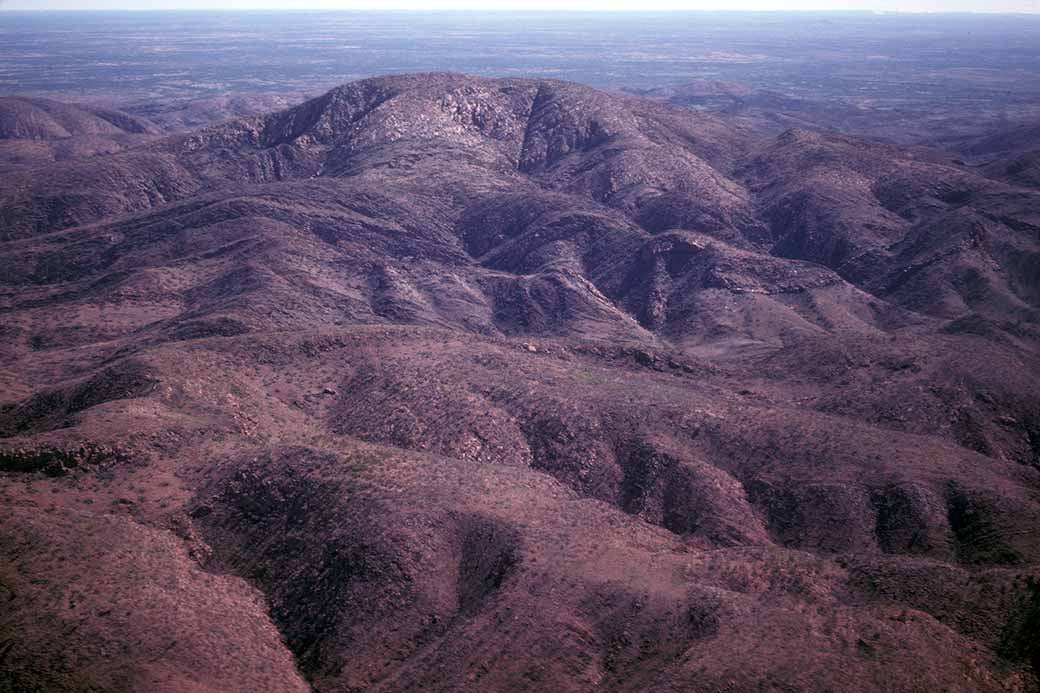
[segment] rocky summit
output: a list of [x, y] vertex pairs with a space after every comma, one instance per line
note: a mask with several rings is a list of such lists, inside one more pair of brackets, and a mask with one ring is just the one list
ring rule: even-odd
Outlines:
[[1040, 656], [1040, 199], [1032, 151], [1013, 150], [998, 136], [971, 143], [988, 164], [816, 130], [756, 128], [754, 122], [560, 81], [419, 74], [354, 81], [289, 109], [170, 135], [145, 118], [40, 100], [0, 100], [0, 690], [297, 691], [1036, 690]]

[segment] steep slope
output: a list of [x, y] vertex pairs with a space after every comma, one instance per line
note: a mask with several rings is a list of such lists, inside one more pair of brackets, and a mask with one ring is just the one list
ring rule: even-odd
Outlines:
[[166, 100], [136, 102], [124, 106], [120, 109], [133, 116], [147, 120], [169, 133], [190, 131], [235, 118], [249, 117], [291, 107], [305, 101], [309, 95], [304, 93], [234, 93], [223, 95], [170, 101]]
[[[286, 111], [231, 122], [61, 167], [19, 169], [0, 183], [0, 313], [0, 493], [4, 499], [0, 586], [0, 687], [156, 687], [171, 690], [255, 690], [258, 680], [279, 681], [278, 689], [587, 690], [745, 689], [1028, 690], [1037, 685], [1036, 581], [1040, 576], [1040, 354], [1037, 350], [1037, 195], [1027, 190], [851, 137], [794, 131], [767, 139], [712, 117], [554, 81], [411, 75], [354, 82]], [[119, 551], [136, 558], [133, 580], [93, 559]]]
[[1016, 185], [1033, 188], [1040, 188], [1040, 149], [1034, 150], [1000, 159], [986, 165], [984, 171], [990, 177]]
[[82, 105], [65, 104], [47, 99], [16, 97], [0, 97], [0, 166], [7, 167], [37, 166], [55, 162], [63, 162], [82, 157], [109, 154], [146, 142], [160, 134], [161, 129], [149, 121], [118, 111]]
[[118, 111], [82, 105], [72, 105], [46, 99], [19, 97], [1, 97], [0, 102], [0, 139], [22, 139], [45, 140], [84, 136], [128, 134], [158, 134], [155, 126], [146, 121]]
[[790, 130], [746, 162], [736, 176], [746, 180], [775, 236], [771, 254], [813, 261], [835, 269], [846, 279], [877, 296], [924, 313], [953, 318], [975, 313], [1000, 321], [1036, 321], [1036, 280], [1040, 247], [1031, 231], [1036, 227], [1037, 193], [990, 181], [963, 168], [919, 161], [910, 153], [841, 136]]
[[1023, 125], [1012, 128], [1003, 128], [989, 135], [958, 143], [957, 150], [983, 171], [989, 177], [1016, 185], [1033, 188], [1040, 188], [1040, 125]]
[[[687, 196], [700, 192], [731, 199], [735, 192], [702, 160], [730, 157], [738, 135], [716, 121], [690, 124], [673, 112], [646, 103], [622, 102], [577, 85], [515, 80], [478, 80], [449, 74], [369, 80], [348, 85], [283, 113], [233, 122], [96, 162], [58, 167], [6, 182], [2, 190], [7, 237], [19, 237], [93, 221], [117, 213], [137, 211], [217, 185], [315, 177], [359, 177], [363, 180], [381, 180], [391, 167], [398, 184], [421, 181], [429, 188], [442, 179], [448, 187], [480, 185], [484, 189], [515, 183], [521, 171], [538, 171], [543, 178], [553, 178], [552, 187], [584, 184], [592, 195], [601, 199], [616, 195], [620, 186], [630, 193], [635, 183], [611, 180], [611, 166], [626, 169], [624, 156], [635, 157], [636, 175], [649, 162], [678, 170], [653, 185], [650, 192], [674, 192], [677, 186], [699, 185]], [[605, 157], [594, 169], [573, 166], [574, 156], [591, 148]], [[104, 185], [84, 186], [85, 177], [101, 175]], [[445, 175], [444, 164], [473, 167]]]

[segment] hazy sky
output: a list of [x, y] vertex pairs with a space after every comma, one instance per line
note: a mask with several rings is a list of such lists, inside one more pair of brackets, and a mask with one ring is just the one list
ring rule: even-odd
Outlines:
[[481, 9], [500, 10], [505, 9], [618, 10], [695, 10], [704, 9], [771, 10], [795, 9], [806, 10], [836, 10], [859, 9], [888, 11], [961, 11], [1012, 12], [1040, 12], [1040, 0], [296, 0], [148, 0], [0, 0], [0, 8], [7, 9], [307, 9]]
[[143, 10], [170, 9], [220, 9], [259, 10], [288, 8], [296, 9], [469, 10], [599, 10], [622, 11], [694, 10], [841, 10], [1020, 12], [1040, 13], [1040, 0], [529, 0], [300, 0], [296, 2], [289, 0], [0, 0], [0, 8], [15, 10], [102, 10], [125, 9]]

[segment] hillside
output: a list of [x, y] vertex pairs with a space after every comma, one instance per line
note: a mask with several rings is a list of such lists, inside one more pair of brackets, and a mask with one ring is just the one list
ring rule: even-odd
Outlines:
[[7, 167], [30, 166], [94, 155], [112, 153], [143, 142], [160, 133], [161, 129], [149, 121], [114, 110], [82, 105], [66, 104], [48, 99], [19, 97], [0, 97], [0, 166]]
[[1040, 192], [940, 158], [837, 134], [791, 128], [777, 135], [743, 121], [563, 82], [425, 73], [352, 82], [292, 108], [142, 142], [101, 156], [8, 168], [0, 181], [0, 600], [0, 686], [20, 690], [687, 690], [1034, 690], [1040, 666], [1040, 396]]

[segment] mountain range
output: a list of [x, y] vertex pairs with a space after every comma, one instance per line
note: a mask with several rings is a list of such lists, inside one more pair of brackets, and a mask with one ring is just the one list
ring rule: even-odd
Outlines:
[[[0, 687], [15, 690], [948, 690], [1035, 691], [1040, 663], [1040, 196], [1035, 170], [1040, 144], [1019, 130], [959, 142], [948, 151], [885, 144], [841, 133], [681, 107], [674, 93], [620, 94], [553, 80], [483, 78], [439, 73], [374, 78], [344, 85], [294, 107], [180, 132], [141, 116], [38, 99], [0, 98], [0, 582]], [[746, 98], [717, 86], [705, 98]]]

